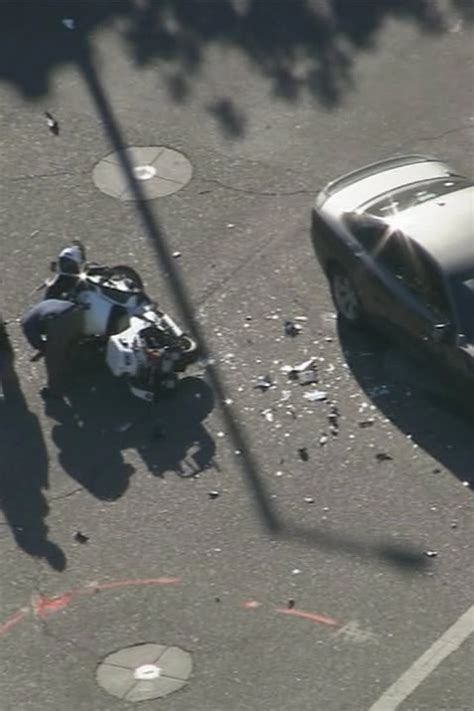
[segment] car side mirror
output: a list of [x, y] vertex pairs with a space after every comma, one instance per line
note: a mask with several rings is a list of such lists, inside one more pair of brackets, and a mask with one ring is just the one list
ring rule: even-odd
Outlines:
[[432, 340], [437, 343], [445, 343], [449, 342], [452, 338], [453, 334], [453, 329], [452, 324], [448, 323], [440, 323], [433, 326], [431, 334]]

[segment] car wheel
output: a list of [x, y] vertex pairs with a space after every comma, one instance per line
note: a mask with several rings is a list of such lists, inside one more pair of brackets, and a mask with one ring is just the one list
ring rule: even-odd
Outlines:
[[352, 325], [360, 325], [362, 321], [362, 307], [355, 287], [352, 280], [347, 272], [340, 267], [334, 267], [331, 271], [329, 277], [332, 296], [338, 315], [346, 322]]

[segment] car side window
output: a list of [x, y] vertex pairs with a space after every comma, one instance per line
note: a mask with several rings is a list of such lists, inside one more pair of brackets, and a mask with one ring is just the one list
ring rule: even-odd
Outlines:
[[414, 279], [408, 286], [419, 300], [432, 312], [435, 317], [444, 322], [449, 322], [451, 319], [451, 311], [444, 283], [441, 275], [435, 264], [417, 247], [413, 245], [414, 275]]

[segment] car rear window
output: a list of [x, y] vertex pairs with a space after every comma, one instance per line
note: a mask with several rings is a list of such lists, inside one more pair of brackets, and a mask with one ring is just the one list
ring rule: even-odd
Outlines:
[[434, 180], [417, 181], [418, 182], [402, 188], [388, 192], [360, 208], [374, 217], [385, 218], [428, 201], [437, 199], [449, 193], [463, 189], [473, 185], [472, 181], [465, 177], [453, 175]]

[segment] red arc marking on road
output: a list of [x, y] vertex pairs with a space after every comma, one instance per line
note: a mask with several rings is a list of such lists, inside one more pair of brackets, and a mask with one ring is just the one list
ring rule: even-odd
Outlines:
[[4, 634], [13, 627], [25, 617], [28, 613], [30, 609], [23, 609], [18, 611], [9, 617], [0, 627], [0, 635]]
[[40, 617], [66, 607], [77, 596], [83, 594], [90, 594], [102, 590], [134, 586], [176, 584], [181, 580], [177, 577], [161, 577], [157, 578], [130, 579], [121, 581], [113, 581], [102, 583], [95, 582], [86, 584], [82, 587], [55, 596], [49, 597], [45, 595], [37, 595], [33, 596], [29, 606], [21, 609], [14, 613], [3, 622], [0, 626], [0, 636], [7, 632], [23, 619], [24, 619], [31, 610], [36, 617]]

